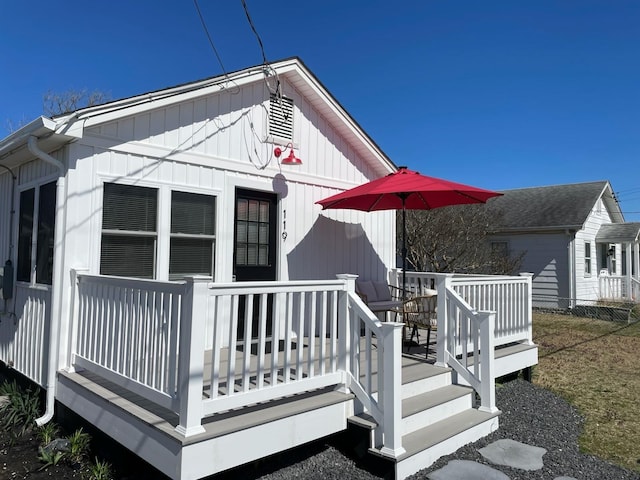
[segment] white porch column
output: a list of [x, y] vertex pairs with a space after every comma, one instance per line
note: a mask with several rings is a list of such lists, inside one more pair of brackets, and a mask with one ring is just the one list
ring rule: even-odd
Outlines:
[[[437, 294], [437, 333], [436, 356], [436, 366], [447, 367], [445, 355], [446, 347], [446, 343], [449, 339], [448, 329], [449, 327], [449, 320], [447, 298], [447, 289], [451, 287], [453, 279], [453, 274], [437, 274], [436, 282]], [[450, 351], [456, 351], [454, 349]]]
[[627, 298], [631, 299], [633, 295], [633, 289], [632, 291], [633, 285], [631, 280], [632, 278], [632, 253], [633, 243], [628, 241], [625, 245], [626, 256], [625, 260], [626, 276], [625, 280], [626, 284], [626, 288]]
[[208, 283], [212, 281], [211, 277], [187, 277], [180, 322], [180, 328], [178, 370], [179, 425], [174, 430], [187, 437], [206, 431], [201, 424], [203, 412], [203, 376], [204, 372], [205, 326], [207, 314], [207, 297]]

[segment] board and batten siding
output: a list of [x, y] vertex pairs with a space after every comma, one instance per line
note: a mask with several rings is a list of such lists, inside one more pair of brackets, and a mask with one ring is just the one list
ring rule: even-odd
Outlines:
[[[279, 161], [274, 155], [274, 144], [264, 141], [268, 136], [269, 90], [261, 81], [234, 89], [228, 89], [171, 106], [152, 110], [89, 128], [89, 133], [102, 138], [105, 148], [122, 148], [126, 146], [133, 152], [144, 153], [143, 149], [133, 149], [141, 144], [156, 147], [145, 153], [158, 158], [177, 158], [187, 152], [202, 159], [218, 159], [218, 167], [231, 170], [264, 171], [274, 174], [280, 171]], [[283, 95], [294, 100], [293, 127], [293, 140], [296, 155], [303, 160], [303, 164], [295, 167], [295, 174], [317, 179], [324, 179], [327, 184], [357, 185], [379, 176], [336, 131], [329, 122], [312, 107], [285, 79], [281, 79]], [[288, 155], [288, 149], [283, 149], [283, 155]]]
[[[268, 136], [269, 91], [262, 81], [236, 88], [218, 91], [179, 104], [151, 110], [90, 128], [81, 143], [95, 148], [95, 175], [100, 183], [106, 179], [149, 185], [156, 183], [178, 189], [203, 189], [202, 193], [224, 194], [218, 200], [219, 216], [217, 249], [226, 253], [216, 265], [217, 281], [229, 281], [232, 270], [223, 263], [230, 261], [233, 208], [229, 186], [276, 192], [279, 196], [279, 239], [286, 232], [286, 238], [280, 244], [279, 279], [331, 278], [337, 273], [356, 273], [369, 278], [383, 278], [387, 266], [392, 268], [395, 257], [395, 217], [393, 212], [374, 213], [322, 211], [315, 201], [380, 176], [380, 166], [367, 163], [283, 76], [281, 80], [284, 95], [294, 100], [293, 141], [296, 155], [303, 159], [302, 166], [282, 167], [273, 155], [274, 144], [262, 141]], [[98, 256], [94, 255], [91, 269], [95, 271]], [[303, 255], [308, 257], [303, 263], [298, 259]], [[327, 244], [335, 245], [333, 249], [324, 249]], [[98, 229], [94, 228], [94, 240]]]

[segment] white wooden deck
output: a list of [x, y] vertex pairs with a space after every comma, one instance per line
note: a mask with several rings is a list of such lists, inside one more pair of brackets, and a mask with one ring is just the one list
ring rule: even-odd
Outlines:
[[410, 283], [416, 290], [430, 284], [438, 290], [437, 324], [428, 353], [424, 344], [407, 349], [402, 344], [402, 323], [381, 322], [355, 293], [355, 275], [339, 275], [337, 279], [285, 282], [215, 283], [204, 277], [188, 278], [178, 283], [76, 274], [66, 358], [60, 367], [55, 398], [172, 479], [199, 479], [345, 430], [349, 423], [365, 425], [371, 452], [394, 463], [397, 478], [403, 478], [433, 463], [438, 458], [493, 431], [498, 426], [494, 378], [536, 364], [537, 349], [531, 340], [531, 279], [527, 277], [473, 277], [412, 272]]
[[[323, 388], [214, 414], [203, 419], [204, 432], [187, 437], [178, 432], [179, 415], [89, 371], [68, 372], [60, 371], [58, 377], [58, 400], [173, 479], [200, 478], [345, 430], [350, 422], [362, 426], [362, 417], [371, 423], [371, 453], [386, 456], [375, 445], [373, 429], [377, 423], [365, 411], [353, 393], [330, 387]], [[413, 428], [403, 433], [404, 453], [390, 460], [396, 464], [396, 477], [401, 478], [427, 466], [439, 457], [498, 428], [496, 414], [480, 412], [473, 408], [472, 390], [453, 390], [451, 368], [435, 367], [437, 334], [432, 334], [427, 356], [426, 335], [426, 331], [420, 337], [421, 344], [402, 348], [403, 421], [412, 425], [425, 424], [420, 428]], [[504, 365], [516, 365], [519, 351], [528, 351], [534, 346], [500, 348], [496, 356], [497, 364], [504, 358]], [[366, 363], [373, 365], [371, 385], [377, 385], [378, 348], [375, 342], [369, 356], [360, 356], [360, 370], [365, 373]], [[229, 349], [222, 349], [221, 372], [228, 372]], [[258, 357], [253, 354], [250, 366], [251, 378], [257, 378]], [[228, 377], [222, 376], [218, 386], [220, 392], [228, 393]], [[290, 371], [291, 379], [308, 376], [308, 363], [302, 372]], [[297, 344], [309, 349], [309, 339], [292, 346], [292, 355], [297, 353]], [[204, 378], [210, 378], [211, 361], [205, 361]], [[242, 350], [236, 350], [233, 355], [237, 366], [243, 357]], [[210, 384], [204, 383], [203, 399], [210, 396]], [[268, 365], [273, 361], [272, 354], [267, 354], [265, 360]], [[463, 404], [457, 407], [441, 407], [455, 402]], [[278, 365], [282, 364], [283, 351], [279, 351]], [[256, 438], [270, 438], [268, 442], [256, 442]], [[417, 421], [414, 416], [421, 414], [424, 419]], [[364, 338], [359, 344], [363, 349], [366, 345]], [[428, 444], [430, 452], [422, 452]], [[461, 401], [461, 395], [469, 398]]]

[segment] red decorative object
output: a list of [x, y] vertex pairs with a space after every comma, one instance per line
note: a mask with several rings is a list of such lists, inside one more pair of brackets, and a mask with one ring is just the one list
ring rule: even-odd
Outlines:
[[[302, 165], [302, 160], [294, 155], [293, 146], [291, 143], [286, 146], [291, 148], [288, 156], [281, 161], [281, 165]], [[274, 150], [274, 154], [278, 159], [283, 151], [277, 146]]]

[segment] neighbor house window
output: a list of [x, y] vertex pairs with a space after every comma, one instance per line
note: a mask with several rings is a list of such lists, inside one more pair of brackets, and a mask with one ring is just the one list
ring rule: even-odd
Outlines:
[[205, 195], [173, 191], [171, 202], [171, 221], [169, 275], [170, 280], [178, 279], [185, 276], [198, 275], [212, 276], [215, 241], [215, 197]]
[[56, 199], [56, 182], [51, 182], [36, 188], [32, 188], [21, 192], [20, 197], [18, 250], [17, 269], [17, 280], [52, 285]]
[[157, 189], [152, 188], [109, 183], [104, 183], [102, 235], [100, 273], [104, 275], [125, 276], [144, 278], [155, 278], [155, 265], [157, 242], [157, 201], [158, 193]]
[[592, 272], [591, 261], [591, 243], [586, 241], [584, 245], [585, 249], [585, 259], [584, 272], [585, 276], [590, 276]]

